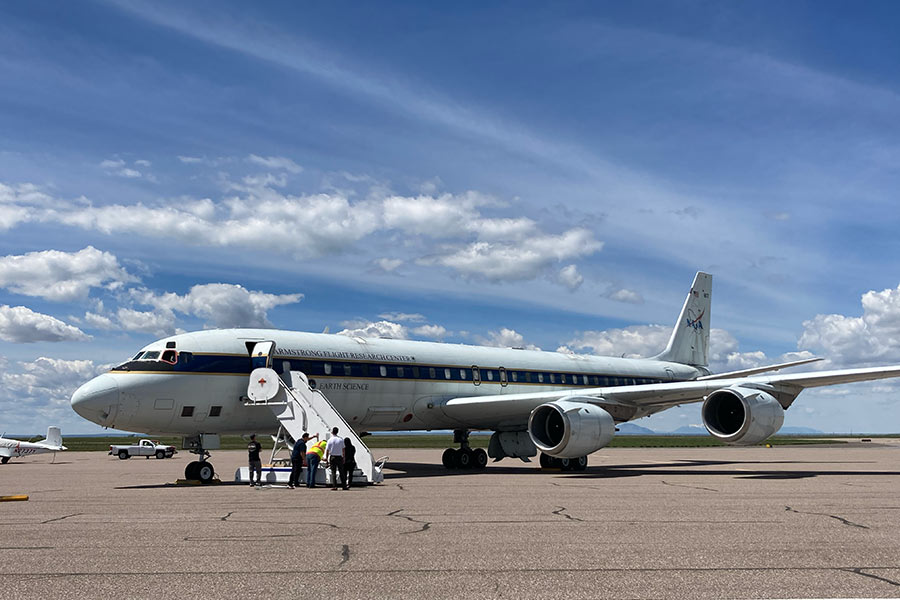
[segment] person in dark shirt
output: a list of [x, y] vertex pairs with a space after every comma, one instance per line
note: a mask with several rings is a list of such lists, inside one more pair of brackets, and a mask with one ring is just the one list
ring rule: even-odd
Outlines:
[[294, 444], [291, 455], [291, 473], [289, 478], [288, 487], [293, 488], [299, 485], [299, 478], [304, 464], [304, 460], [307, 450], [306, 442], [312, 437], [319, 438], [318, 432], [314, 436], [310, 436], [306, 431]]
[[261, 444], [256, 439], [256, 435], [252, 434], [250, 437], [250, 442], [247, 447], [248, 451], [248, 458], [250, 485], [254, 487], [254, 471], [256, 474], [256, 486], [261, 486], [261, 463], [260, 456]]
[[343, 489], [346, 490], [352, 485], [353, 473], [356, 467], [356, 463], [355, 459], [356, 449], [352, 444], [350, 438], [344, 438], [344, 449], [343, 453], [344, 459], [342, 481], [344, 484]]

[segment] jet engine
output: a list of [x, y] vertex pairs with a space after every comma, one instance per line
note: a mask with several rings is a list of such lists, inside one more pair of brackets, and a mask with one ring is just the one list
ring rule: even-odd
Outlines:
[[758, 443], [768, 438], [780, 429], [784, 420], [784, 410], [779, 402], [770, 394], [760, 390], [735, 386], [718, 390], [709, 395], [702, 406], [702, 416], [703, 422], [709, 433], [721, 441], [731, 445], [750, 445]]
[[576, 397], [542, 404], [533, 410], [529, 418], [528, 433], [536, 447], [545, 454], [559, 458], [576, 458], [588, 455], [608, 445], [612, 439], [615, 431], [614, 419], [606, 410], [589, 402], [597, 398], [587, 398], [581, 399]]

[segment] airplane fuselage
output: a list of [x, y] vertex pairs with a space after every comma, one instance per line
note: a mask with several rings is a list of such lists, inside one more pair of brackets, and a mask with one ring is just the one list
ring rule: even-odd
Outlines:
[[548, 352], [402, 340], [352, 338], [347, 336], [271, 330], [234, 329], [205, 331], [176, 335], [151, 343], [130, 360], [82, 386], [73, 397], [72, 407], [84, 417], [106, 427], [150, 434], [243, 433], [254, 431], [274, 431], [279, 426], [271, 411], [243, 404], [253, 363], [249, 354], [256, 342], [274, 341], [276, 345], [271, 366], [278, 372], [303, 371], [356, 431], [467, 429], [524, 430], [528, 414], [513, 420], [484, 419], [461, 423], [441, 412], [440, 401], [451, 398], [595, 388], [690, 380], [707, 373], [705, 369], [661, 361], [576, 355]]

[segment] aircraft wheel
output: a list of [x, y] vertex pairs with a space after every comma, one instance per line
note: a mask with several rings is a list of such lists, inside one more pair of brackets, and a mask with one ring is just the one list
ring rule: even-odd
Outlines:
[[559, 468], [559, 465], [555, 464], [557, 459], [545, 453], [540, 454], [539, 462], [542, 469], [548, 469]]
[[456, 462], [458, 467], [462, 469], [467, 469], [472, 468], [474, 461], [473, 452], [468, 449], [460, 449], [456, 455]]
[[120, 450], [118, 453], [118, 458], [122, 460], [126, 460], [126, 459], [130, 458], [129, 454], [127, 450]]
[[200, 461], [191, 461], [185, 468], [184, 475], [185, 473], [185, 479], [190, 480], [199, 480], [199, 469]]
[[587, 456], [581, 456], [574, 460], [574, 471], [585, 471], [587, 467], [588, 461]]
[[1, 458], [0, 459], [0, 463], [5, 464], [9, 463], [10, 457], [3, 457]]
[[456, 458], [457, 450], [453, 448], [447, 448], [443, 453], [442, 458], [442, 462], [446, 469], [452, 469], [456, 468]]
[[161, 450], [157, 450], [155, 454], [155, 455], [157, 459], [161, 459], [165, 458], [165, 451]]
[[196, 471], [197, 473], [197, 477], [202, 483], [207, 484], [211, 482], [215, 474], [213, 466], [208, 461], [202, 461], [197, 463]]
[[485, 468], [488, 462], [488, 457], [486, 452], [483, 448], [478, 448], [473, 451], [474, 464], [473, 466], [479, 470]]
[[564, 472], [573, 470], [574, 466], [574, 460], [567, 458], [563, 458], [561, 459], [557, 459], [560, 463], [560, 467]]

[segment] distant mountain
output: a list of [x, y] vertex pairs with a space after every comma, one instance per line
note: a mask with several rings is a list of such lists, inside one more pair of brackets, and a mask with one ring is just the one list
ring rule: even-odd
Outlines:
[[708, 435], [706, 428], [700, 424], [692, 424], [688, 425], [682, 426], [673, 431], [669, 432], [672, 435]]
[[631, 423], [622, 423], [617, 426], [618, 430], [617, 435], [656, 435], [656, 432], [648, 428]]
[[787, 427], [782, 427], [778, 432], [779, 434], [794, 435], [800, 435], [798, 434], [807, 435], [811, 434], [815, 435], [824, 434], [824, 432], [813, 428], [798, 426], [791, 426]]

